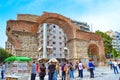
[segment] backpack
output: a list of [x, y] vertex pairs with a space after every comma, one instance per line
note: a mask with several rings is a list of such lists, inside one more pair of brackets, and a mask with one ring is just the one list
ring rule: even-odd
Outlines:
[[67, 70], [67, 69], [64, 65], [63, 71], [66, 72]]
[[85, 66], [82, 64], [83, 69], [85, 69]]

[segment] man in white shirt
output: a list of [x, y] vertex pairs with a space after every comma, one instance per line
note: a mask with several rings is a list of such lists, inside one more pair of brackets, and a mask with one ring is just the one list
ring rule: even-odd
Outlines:
[[119, 73], [117, 68], [118, 64], [116, 59], [113, 63], [114, 74], [119, 74]]
[[79, 74], [81, 75], [79, 75], [82, 79], [83, 77], [83, 65], [80, 60], [78, 66], [79, 70]]

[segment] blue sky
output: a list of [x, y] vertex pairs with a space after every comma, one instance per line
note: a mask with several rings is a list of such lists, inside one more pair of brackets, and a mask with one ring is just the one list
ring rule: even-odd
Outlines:
[[43, 11], [49, 12], [58, 13], [67, 17], [71, 18], [71, 19], [79, 21], [86, 22], [90, 25], [92, 25], [92, 27], [93, 31], [100, 30], [104, 32], [109, 30], [118, 31], [120, 32], [120, 27], [119, 29], [120, 23], [120, 0], [0, 0], [0, 47], [6, 48], [5, 47], [5, 41], [7, 40], [6, 33], [5, 34], [7, 20], [13, 19], [14, 21], [16, 18], [17, 14], [30, 14], [41, 15]]

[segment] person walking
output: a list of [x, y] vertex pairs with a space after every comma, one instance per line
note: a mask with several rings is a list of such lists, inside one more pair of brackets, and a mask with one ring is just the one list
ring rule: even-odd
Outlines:
[[94, 66], [95, 66], [91, 59], [90, 59], [88, 63], [88, 66], [90, 74], [90, 78], [94, 78], [94, 72], [93, 69], [94, 71]]
[[66, 80], [66, 73], [67, 69], [66, 64], [63, 64], [62, 69], [62, 80]]
[[74, 79], [74, 67], [72, 63], [70, 62], [69, 68], [70, 76], [70, 80], [73, 79]]
[[54, 63], [54, 62], [51, 61], [48, 67], [48, 73], [49, 79], [47, 80], [53, 80], [53, 76], [56, 69], [56, 67]]
[[80, 78], [83, 78], [83, 72], [84, 66], [81, 62], [80, 60], [78, 66], [79, 70], [79, 74]]
[[66, 74], [66, 79], [69, 80], [70, 80], [70, 73], [69, 68], [70, 64], [68, 60], [66, 63], [66, 69], [67, 67]]
[[5, 63], [3, 61], [2, 66], [1, 75], [1, 79], [2, 79], [6, 78], [4, 77], [5, 69]]
[[44, 80], [44, 78], [46, 74], [46, 68], [44, 64], [44, 62], [40, 67], [40, 75], [39, 73], [40, 80]]
[[38, 76], [39, 72], [39, 65], [40, 64], [36, 63], [36, 73]]
[[60, 77], [60, 67], [58, 63], [56, 63], [56, 67], [57, 77]]
[[32, 64], [32, 65], [28, 63], [28, 65], [32, 67], [31, 70], [31, 80], [35, 80], [36, 76], [36, 65], [34, 60]]
[[79, 61], [76, 62], [75, 70], [79, 71], [78, 72], [78, 77], [80, 77], [79, 69], [78, 64], [79, 66]]
[[113, 64], [111, 59], [109, 62], [110, 68], [111, 70], [113, 68]]
[[114, 60], [113, 64], [114, 74], [119, 74], [117, 66], [118, 66], [117, 60]]

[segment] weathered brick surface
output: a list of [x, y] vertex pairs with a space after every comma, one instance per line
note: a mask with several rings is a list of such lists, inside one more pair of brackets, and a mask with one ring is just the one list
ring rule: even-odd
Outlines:
[[17, 20], [21, 20], [33, 22], [37, 22], [37, 19], [39, 16], [28, 14], [18, 14], [17, 16]]
[[7, 29], [9, 26], [11, 29], [11, 31], [16, 31], [27, 32], [36, 33], [38, 30], [38, 24], [34, 22], [25, 21], [21, 20], [9, 20], [7, 25]]
[[[50, 23], [58, 25], [61, 29], [62, 28], [65, 33], [66, 33], [68, 41], [69, 55], [68, 57], [71, 58], [75, 58], [88, 57], [87, 53], [88, 49], [88, 48], [92, 47], [96, 47], [95, 49], [91, 49], [94, 54], [95, 52], [97, 56], [98, 54], [98, 58], [100, 62], [103, 62], [104, 54], [104, 47], [102, 39], [99, 35], [93, 33], [81, 31], [77, 29], [73, 23], [72, 23], [70, 19], [58, 14], [54, 13], [48, 13], [44, 12], [41, 16], [27, 15], [28, 14], [21, 15], [19, 14], [17, 18], [17, 20], [9, 20], [7, 23], [6, 33], [8, 37], [8, 40], [13, 44], [16, 49], [18, 55], [22, 55], [31, 56], [33, 58], [38, 58], [35, 56], [38, 56], [37, 47], [37, 37], [30, 34], [37, 34], [38, 28], [38, 26], [44, 23]], [[19, 33], [14, 32], [16, 31], [19, 32]], [[28, 34], [26, 36], [26, 33], [30, 33]], [[18, 34], [20, 33], [24, 33], [22, 34]], [[9, 27], [10, 29], [10, 30], [8, 29]]]

